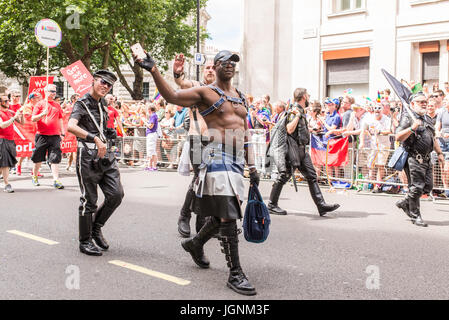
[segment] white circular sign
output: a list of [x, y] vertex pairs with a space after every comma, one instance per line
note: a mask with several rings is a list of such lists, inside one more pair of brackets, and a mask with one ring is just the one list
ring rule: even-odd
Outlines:
[[39, 43], [44, 46], [51, 48], [57, 47], [61, 41], [62, 37], [62, 32], [60, 26], [54, 21], [50, 19], [43, 19], [38, 22], [35, 27], [35, 35]]

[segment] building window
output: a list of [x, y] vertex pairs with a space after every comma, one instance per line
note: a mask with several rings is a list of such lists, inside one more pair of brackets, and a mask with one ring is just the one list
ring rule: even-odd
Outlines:
[[57, 96], [62, 97], [64, 97], [64, 82], [57, 81], [59, 82], [54, 82], [55, 87], [56, 85]]
[[428, 53], [423, 53], [422, 56], [422, 73], [423, 83], [424, 83], [428, 84], [429, 88], [435, 83], [439, 82], [440, 57], [440, 52], [430, 52]]
[[327, 97], [339, 97], [344, 90], [351, 88], [354, 96], [364, 96], [369, 90], [369, 57], [363, 57], [359, 58], [354, 58], [331, 60], [326, 61]]
[[150, 90], [149, 86], [149, 82], [143, 82], [143, 90], [142, 94], [144, 99], [149, 99], [150, 95], [149, 90]]
[[344, 12], [361, 10], [365, 9], [366, 5], [366, 3], [365, 5], [366, 0], [333, 0], [333, 13], [340, 13]]

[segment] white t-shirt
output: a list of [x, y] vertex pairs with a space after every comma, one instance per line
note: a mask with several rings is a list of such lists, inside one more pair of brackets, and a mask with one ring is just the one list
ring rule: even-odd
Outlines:
[[390, 130], [391, 126], [391, 120], [387, 115], [382, 115], [381, 119], [377, 120], [374, 114], [372, 114], [364, 119], [362, 126], [363, 129], [368, 131], [371, 135], [370, 142], [371, 140], [371, 147], [376, 146], [377, 143], [382, 146], [388, 148], [390, 145], [390, 141], [389, 136], [380, 135], [376, 137], [375, 133], [378, 131], [386, 131]]

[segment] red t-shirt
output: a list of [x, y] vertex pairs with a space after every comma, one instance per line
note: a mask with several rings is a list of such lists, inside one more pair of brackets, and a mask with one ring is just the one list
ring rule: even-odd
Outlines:
[[[59, 104], [53, 101], [48, 101], [48, 114], [41, 119], [42, 120], [37, 121], [37, 133], [41, 135], [49, 135], [47, 136], [56, 135], [61, 135], [60, 121], [63, 117], [63, 113], [62, 109]], [[33, 116], [41, 114], [45, 107], [46, 103], [45, 99], [36, 105], [33, 110]]]
[[16, 104], [14, 105], [10, 105], [9, 108], [16, 113], [18, 109], [22, 108], [21, 107], [21, 106], [20, 104]]
[[[4, 129], [0, 128], [0, 137], [1, 139], [14, 140], [14, 127], [12, 123], [11, 125]], [[3, 122], [8, 121], [12, 118], [13, 115], [12, 114], [9, 110], [7, 111], [0, 110], [0, 118], [1, 118]]]
[[114, 121], [115, 119], [120, 117], [119, 113], [118, 112], [114, 107], [110, 106], [108, 106], [108, 113], [109, 119], [107, 123], [107, 128], [114, 128]]

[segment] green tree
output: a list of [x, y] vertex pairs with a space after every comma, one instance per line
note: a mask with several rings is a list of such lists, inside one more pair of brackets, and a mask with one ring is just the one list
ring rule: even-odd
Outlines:
[[[0, 0], [0, 70], [9, 77], [18, 79], [21, 84], [26, 84], [29, 76], [45, 74], [46, 48], [38, 44], [34, 35], [34, 27], [38, 21], [44, 18], [54, 19], [61, 27], [63, 36], [60, 46], [50, 49], [51, 58], [50, 70], [55, 71], [80, 59], [89, 69], [107, 68], [111, 66], [118, 75], [121, 82], [134, 99], [142, 99], [143, 73], [133, 62], [129, 48], [132, 44], [140, 42], [142, 46], [151, 52], [157, 61], [161, 62], [169, 60], [178, 52], [188, 52], [189, 48], [195, 44], [196, 36], [196, 26], [186, 24], [187, 18], [195, 13], [196, 0], [86, 0], [37, 0], [33, 1], [15, 0]], [[128, 84], [120, 68], [122, 64], [127, 64], [133, 72], [135, 77], [132, 85]], [[205, 6], [207, 0], [201, 0], [201, 7]], [[208, 37], [202, 29], [202, 37]]]

